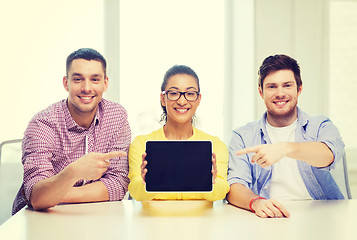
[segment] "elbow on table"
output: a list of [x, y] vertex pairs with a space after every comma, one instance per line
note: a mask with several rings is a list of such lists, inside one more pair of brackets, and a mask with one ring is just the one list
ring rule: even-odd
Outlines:
[[55, 206], [59, 203], [55, 203], [45, 202], [41, 199], [32, 199], [30, 200], [31, 206], [34, 210], [39, 211], [44, 210]]
[[230, 192], [232, 191], [229, 191], [226, 196], [226, 200], [230, 203], [233, 204], [232, 202], [234, 202], [234, 197], [232, 193]]

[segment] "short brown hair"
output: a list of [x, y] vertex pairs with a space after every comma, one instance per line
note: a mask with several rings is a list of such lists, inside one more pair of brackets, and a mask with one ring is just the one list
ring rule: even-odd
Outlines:
[[296, 60], [286, 55], [280, 54], [279, 54], [265, 58], [262, 64], [259, 69], [258, 74], [259, 78], [258, 83], [259, 87], [263, 90], [263, 84], [264, 80], [270, 73], [275, 72], [281, 70], [291, 70], [294, 74], [294, 76], [298, 90], [302, 83], [300, 72], [300, 68], [299, 65]]
[[73, 52], [67, 57], [66, 64], [66, 73], [68, 76], [69, 69], [71, 65], [73, 60], [78, 59], [93, 60], [98, 61], [102, 63], [103, 70], [105, 75], [104, 77], [106, 77], [106, 68], [107, 66], [105, 58], [97, 51], [93, 49], [89, 48], [81, 48]]

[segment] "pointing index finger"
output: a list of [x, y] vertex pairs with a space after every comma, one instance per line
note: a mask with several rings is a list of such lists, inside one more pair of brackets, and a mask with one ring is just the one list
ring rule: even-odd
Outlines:
[[234, 154], [238, 155], [241, 155], [249, 153], [257, 153], [258, 151], [258, 147], [256, 146], [254, 147], [250, 147], [243, 149], [239, 150]]

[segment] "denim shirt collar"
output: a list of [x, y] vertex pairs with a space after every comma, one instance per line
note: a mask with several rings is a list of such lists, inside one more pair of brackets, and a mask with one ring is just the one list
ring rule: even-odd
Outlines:
[[[306, 132], [306, 127], [309, 121], [309, 116], [305, 113], [298, 107], [297, 108], [297, 128], [305, 130], [302, 132]], [[266, 128], [267, 118], [267, 110], [263, 115], [259, 122], [260, 130], [261, 135], [265, 142], [271, 144]]]

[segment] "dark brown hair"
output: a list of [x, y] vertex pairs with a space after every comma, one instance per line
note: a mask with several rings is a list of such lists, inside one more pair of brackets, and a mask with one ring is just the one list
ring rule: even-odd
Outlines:
[[106, 66], [107, 66], [105, 58], [97, 51], [93, 49], [89, 48], [82, 48], [73, 52], [67, 57], [66, 64], [66, 73], [68, 76], [69, 69], [73, 60], [78, 59], [93, 60], [98, 61], [102, 63], [103, 70], [105, 75], [104, 77], [106, 77]]
[[296, 60], [286, 55], [280, 54], [279, 54], [265, 58], [262, 64], [259, 69], [258, 74], [259, 78], [258, 83], [259, 87], [263, 90], [263, 84], [264, 80], [270, 73], [275, 72], [279, 70], [290, 70], [294, 73], [294, 77], [297, 85], [297, 90], [302, 84], [302, 82], [300, 72], [300, 68]]

